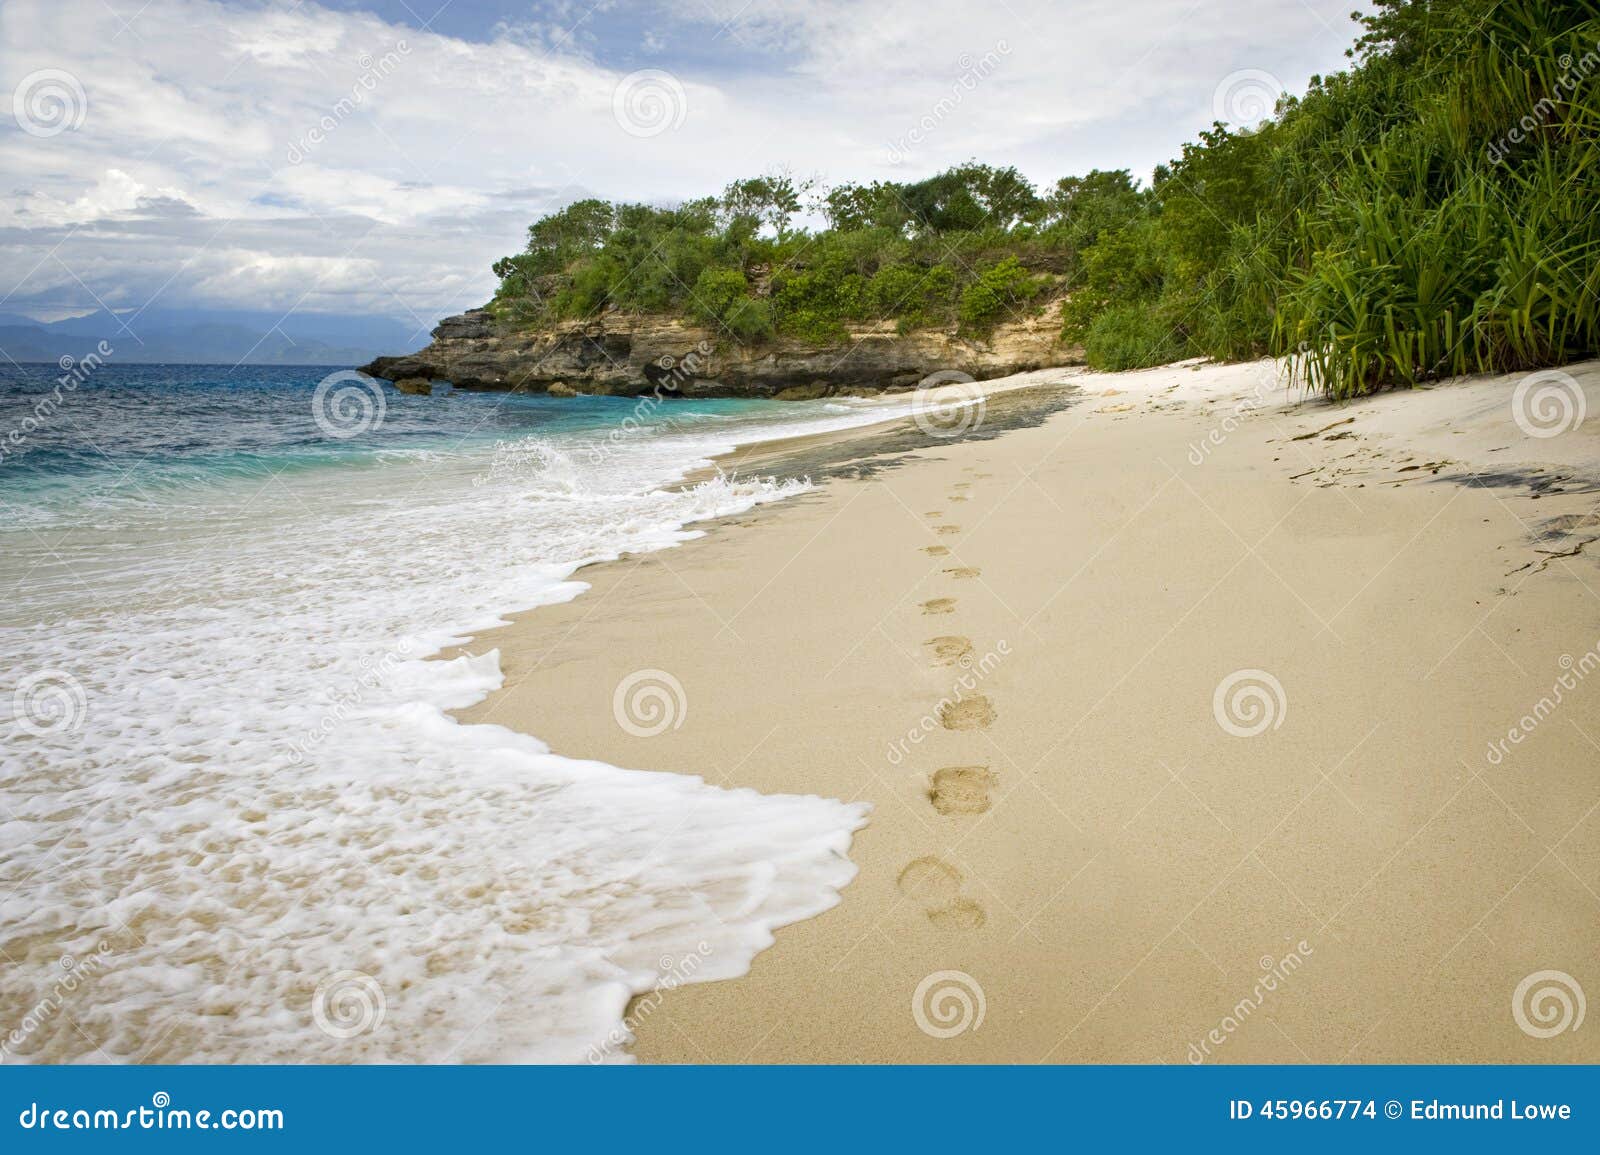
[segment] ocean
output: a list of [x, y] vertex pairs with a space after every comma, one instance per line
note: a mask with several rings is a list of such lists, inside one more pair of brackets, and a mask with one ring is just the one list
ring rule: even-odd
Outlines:
[[[0, 1058], [36, 1062], [570, 1062], [626, 1060], [628, 999], [659, 986], [741, 975], [778, 926], [824, 911], [855, 873], [846, 851], [865, 809], [820, 797], [770, 796], [552, 754], [538, 738], [450, 717], [501, 685], [497, 654], [427, 660], [517, 612], [581, 595], [578, 567], [629, 552], [669, 548], [698, 534], [693, 523], [803, 492], [806, 481], [723, 477], [686, 489], [675, 483], [734, 445], [869, 423], [910, 409], [909, 400], [778, 402], [529, 396], [448, 391], [420, 398], [324, 369], [90, 364], [0, 369], [0, 951]], [[650, 726], [683, 704], [647, 670], [615, 702], [618, 725]]]

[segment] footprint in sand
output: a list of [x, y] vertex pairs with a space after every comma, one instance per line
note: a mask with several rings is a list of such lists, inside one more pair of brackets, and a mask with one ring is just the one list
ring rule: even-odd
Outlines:
[[970, 639], [960, 636], [941, 636], [927, 640], [924, 645], [938, 665], [948, 666], [954, 665], [971, 655], [973, 648]]
[[930, 921], [941, 927], [974, 928], [982, 926], [985, 920], [985, 913], [979, 904], [960, 895], [962, 876], [959, 870], [935, 856], [925, 856], [914, 860], [901, 870], [897, 883], [901, 892], [919, 904]]
[[997, 716], [989, 698], [983, 695], [976, 695], [959, 701], [947, 701], [941, 704], [938, 711], [939, 721], [944, 728], [951, 730], [973, 730], [986, 729], [993, 724]]
[[976, 902], [966, 898], [959, 898], [947, 906], [926, 911], [927, 916], [933, 924], [942, 928], [971, 929], [981, 928], [986, 920], [985, 910]]
[[997, 776], [986, 766], [943, 767], [933, 774], [928, 796], [934, 808], [942, 815], [972, 815], [987, 812], [991, 805], [991, 790], [997, 782]]
[[952, 567], [941, 571], [951, 575], [955, 578], [964, 580], [977, 578], [981, 573], [981, 569], [977, 567]]
[[938, 519], [944, 516], [943, 512], [938, 510], [929, 511], [924, 514], [925, 517], [931, 519]]
[[953, 487], [956, 490], [964, 490], [970, 487], [971, 483], [966, 481], [962, 481], [954, 484]]
[[953, 613], [956, 605], [956, 599], [946, 597], [932, 599], [921, 604], [924, 614], [935, 615]]
[[923, 547], [922, 552], [934, 557], [940, 557], [948, 555], [949, 551], [947, 547], [939, 545], [933, 545], [931, 546]]
[[908, 896], [927, 906], [943, 906], [958, 897], [962, 881], [960, 871], [936, 856], [924, 856], [914, 860], [902, 869], [897, 881], [898, 888]]
[[953, 503], [962, 503], [968, 500], [965, 496], [959, 495], [953, 495], [948, 498], [948, 500]]
[[961, 527], [954, 525], [943, 525], [936, 528], [936, 532], [941, 535], [952, 535], [961, 533]]

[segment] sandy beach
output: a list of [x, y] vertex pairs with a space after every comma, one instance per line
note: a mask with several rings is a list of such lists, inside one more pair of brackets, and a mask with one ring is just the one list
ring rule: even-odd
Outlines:
[[[1533, 437], [1515, 375], [1328, 405], [1285, 390], [1265, 364], [1187, 365], [1113, 376], [1059, 370], [1030, 379], [1060, 410], [990, 438], [885, 440], [883, 429], [818, 445], [763, 447], [720, 464], [739, 473], [806, 470], [822, 480], [810, 493], [713, 524], [687, 545], [585, 569], [588, 592], [474, 639], [469, 652], [500, 651], [505, 687], [461, 717], [535, 732], [557, 752], [759, 790], [870, 802], [873, 814], [850, 848], [859, 873], [832, 911], [782, 929], [745, 978], [687, 985], [634, 1003], [635, 1055], [646, 1062], [1600, 1062], [1600, 1031], [1543, 1032], [1551, 983], [1600, 992], [1600, 419]], [[622, 725], [617, 688], [641, 671], [672, 690], [651, 725]], [[1568, 367], [1591, 414], [1600, 413], [1600, 365]]]

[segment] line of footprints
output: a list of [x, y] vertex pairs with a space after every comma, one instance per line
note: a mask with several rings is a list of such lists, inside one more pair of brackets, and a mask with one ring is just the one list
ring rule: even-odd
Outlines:
[[[912, 860], [901, 871], [896, 882], [902, 893], [919, 905], [935, 927], [973, 930], [985, 924], [984, 907], [963, 892], [964, 877], [959, 869], [934, 854]], [[926, 796], [938, 814], [960, 818], [983, 814], [991, 807], [991, 795], [998, 778], [987, 766], [946, 766], [934, 771]], [[993, 704], [986, 695], [965, 693], [941, 699], [936, 718], [944, 729], [954, 731], [985, 730], [997, 719]], [[926, 641], [923, 646], [935, 666], [968, 668], [972, 663], [973, 645], [968, 637], [942, 634]], [[925, 616], [955, 615], [957, 608], [956, 596], [930, 598], [920, 606]], [[960, 535], [961, 526], [943, 523], [944, 511], [934, 510], [924, 516], [938, 523], [933, 530], [940, 536]], [[941, 571], [956, 581], [971, 580], [981, 575], [977, 567], [957, 566]], [[957, 482], [947, 500], [955, 504], [966, 503], [971, 482]], [[936, 543], [922, 550], [932, 558], [948, 557], [950, 548]], [[976, 473], [977, 478], [990, 477], [985, 473]]]

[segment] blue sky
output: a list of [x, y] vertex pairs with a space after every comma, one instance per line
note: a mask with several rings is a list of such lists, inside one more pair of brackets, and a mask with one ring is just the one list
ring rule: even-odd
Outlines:
[[780, 168], [825, 182], [918, 178], [970, 158], [1015, 165], [1039, 183], [1093, 168], [1127, 167], [1143, 177], [1219, 114], [1232, 121], [1258, 116], [1279, 90], [1299, 91], [1311, 74], [1338, 69], [1355, 34], [1347, 0], [1281, 0], [1223, 5], [1204, 0], [995, 0], [726, 0], [559, 2], [384, 0], [7, 0], [0, 8], [0, 87], [13, 94], [12, 116], [0, 118], [0, 312], [50, 319], [96, 309], [197, 308], [384, 315], [424, 330], [440, 316], [482, 303], [493, 289], [492, 260], [518, 248], [530, 221], [582, 195], [663, 203], [716, 191], [734, 179]]
[[584, 53], [599, 64], [625, 71], [668, 65], [724, 78], [782, 66], [782, 52], [742, 36], [738, 25], [746, 7], [740, 2], [711, 6], [691, 0], [687, 3], [530, 3], [525, 0], [380, 0], [334, 0], [325, 7], [346, 12], [368, 11], [396, 25], [429, 30], [470, 41], [489, 42], [501, 36], [537, 35], [545, 45]]

